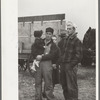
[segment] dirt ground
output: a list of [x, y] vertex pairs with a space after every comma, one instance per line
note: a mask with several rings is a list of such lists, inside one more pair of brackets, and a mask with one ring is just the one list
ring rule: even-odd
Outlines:
[[[96, 83], [95, 68], [93, 67], [79, 67], [78, 70], [78, 79], [79, 95], [79, 100], [96, 100], [96, 85], [95, 81]], [[24, 72], [21, 72], [20, 70], [19, 75], [19, 100], [35, 100], [34, 96], [35, 94], [34, 82], [34, 78], [30, 75], [28, 71]], [[60, 84], [57, 84], [54, 89], [54, 94], [57, 99], [58, 100], [64, 100], [64, 99], [61, 86]]]

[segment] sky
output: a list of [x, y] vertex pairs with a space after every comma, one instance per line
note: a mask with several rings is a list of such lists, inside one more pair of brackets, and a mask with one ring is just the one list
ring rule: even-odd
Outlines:
[[18, 0], [18, 17], [27, 16], [32, 16], [54, 14], [61, 14], [65, 13], [66, 17], [66, 22], [69, 21], [71, 21], [76, 24], [77, 28], [78, 36], [81, 40], [83, 39], [84, 35], [85, 34], [89, 27], [96, 28], [96, 0]]

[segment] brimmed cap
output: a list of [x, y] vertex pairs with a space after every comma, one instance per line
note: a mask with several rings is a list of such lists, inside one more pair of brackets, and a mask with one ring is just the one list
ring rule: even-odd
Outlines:
[[51, 32], [53, 35], [54, 29], [50, 27], [48, 27], [47, 29], [46, 27], [46, 32]]

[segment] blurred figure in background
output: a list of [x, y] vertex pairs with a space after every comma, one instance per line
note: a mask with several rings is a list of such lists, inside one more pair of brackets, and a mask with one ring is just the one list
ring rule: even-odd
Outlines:
[[67, 37], [67, 30], [61, 30], [61, 32], [59, 36], [60, 36], [60, 42], [59, 40], [58, 44], [59, 49], [60, 47], [61, 57], [64, 51], [63, 50], [65, 49], [62, 49], [63, 47], [64, 42]]
[[52, 37], [53, 42], [56, 44], [57, 44], [57, 37], [58, 36], [54, 35]]
[[[57, 60], [56, 63], [52, 65], [53, 67], [53, 75], [52, 73], [53, 79], [53, 86], [54, 88], [56, 84], [59, 84], [59, 73], [60, 75], [59, 70], [60, 70], [59, 65]], [[58, 49], [59, 48], [57, 44], [58, 44], [57, 37], [58, 36], [54, 35], [52, 37], [53, 42], [57, 45]], [[58, 55], [57, 53], [58, 57], [58, 61], [59, 60], [60, 54], [60, 48], [58, 51]]]
[[64, 41], [67, 37], [67, 30], [61, 30], [60, 33], [59, 38], [60, 36], [60, 41], [58, 42], [58, 46], [60, 50], [60, 57], [58, 61], [59, 69], [59, 82], [61, 85], [61, 63], [63, 51], [62, 47], [63, 48]]

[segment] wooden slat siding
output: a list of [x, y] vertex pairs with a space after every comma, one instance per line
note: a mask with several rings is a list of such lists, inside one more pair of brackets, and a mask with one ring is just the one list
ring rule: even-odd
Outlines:
[[39, 21], [43, 21], [56, 20], [64, 20], [65, 18], [65, 14], [57, 14], [53, 15], [48, 15], [40, 16], [36, 16], [22, 17], [18, 17], [18, 22], [26, 22]]
[[31, 43], [31, 22], [30, 24], [30, 28], [29, 39], [29, 43]]

